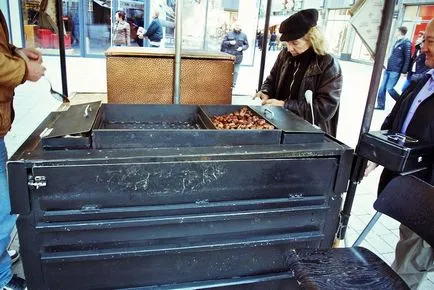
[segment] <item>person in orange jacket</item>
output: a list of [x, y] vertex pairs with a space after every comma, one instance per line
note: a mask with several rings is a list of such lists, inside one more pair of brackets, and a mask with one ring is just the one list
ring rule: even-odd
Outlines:
[[11, 210], [9, 193], [6, 170], [7, 153], [4, 140], [4, 137], [10, 129], [14, 118], [13, 102], [14, 90], [17, 86], [27, 81], [38, 81], [44, 74], [45, 69], [42, 64], [42, 57], [40, 52], [34, 49], [18, 48], [9, 43], [8, 30], [5, 19], [0, 9], [0, 289], [25, 289], [25, 280], [13, 274], [11, 267], [12, 261], [7, 250], [9, 244], [12, 231], [16, 220], [16, 216], [11, 214]]

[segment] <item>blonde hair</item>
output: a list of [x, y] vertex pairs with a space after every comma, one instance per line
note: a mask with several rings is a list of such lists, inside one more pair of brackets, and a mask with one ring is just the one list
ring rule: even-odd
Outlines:
[[325, 38], [323, 34], [320, 29], [316, 26], [310, 29], [303, 38], [309, 42], [317, 55], [326, 55], [327, 53], [327, 46]]

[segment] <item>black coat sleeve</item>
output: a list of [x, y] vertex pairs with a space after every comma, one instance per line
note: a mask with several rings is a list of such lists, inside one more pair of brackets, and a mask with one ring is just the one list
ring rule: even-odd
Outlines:
[[277, 84], [280, 77], [281, 68], [283, 63], [284, 54], [287, 52], [283, 49], [279, 54], [271, 70], [269, 75], [266, 79], [261, 87], [261, 91], [262, 91], [268, 95], [271, 99], [276, 98]]

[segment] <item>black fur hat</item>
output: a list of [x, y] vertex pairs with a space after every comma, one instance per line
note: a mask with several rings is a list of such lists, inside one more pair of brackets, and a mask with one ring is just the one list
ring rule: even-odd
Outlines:
[[282, 34], [280, 38], [281, 41], [289, 41], [298, 39], [302, 37], [313, 27], [317, 25], [318, 15], [318, 11], [315, 9], [305, 9], [307, 10], [302, 10], [292, 15], [280, 24], [279, 32]]

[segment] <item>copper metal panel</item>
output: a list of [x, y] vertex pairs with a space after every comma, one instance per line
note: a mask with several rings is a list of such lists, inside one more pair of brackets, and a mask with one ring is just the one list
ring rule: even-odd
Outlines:
[[196, 59], [186, 59], [181, 61], [181, 104], [230, 104], [232, 95], [233, 62], [226, 60]]
[[115, 103], [138, 104], [142, 103], [151, 104], [171, 104], [173, 97], [173, 72], [174, 60], [169, 58], [132, 57], [107, 57], [107, 84], [108, 96], [107, 94], [108, 103]]
[[[145, 104], [169, 104], [173, 103], [173, 86], [174, 58], [163, 56], [146, 56], [134, 54], [130, 56], [114, 55], [107, 54], [107, 97], [108, 103]], [[181, 104], [231, 104], [232, 92], [233, 62], [232, 58], [181, 58]]]

